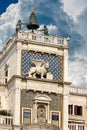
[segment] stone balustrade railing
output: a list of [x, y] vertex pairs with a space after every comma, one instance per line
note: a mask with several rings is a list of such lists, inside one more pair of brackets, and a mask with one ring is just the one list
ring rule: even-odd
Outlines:
[[68, 129], [71, 130], [87, 130], [87, 125], [85, 124], [81, 124], [77, 123], [79, 124], [75, 123], [68, 123]]
[[7, 78], [0, 78], [0, 85], [5, 84], [6, 84], [6, 82]]
[[45, 43], [56, 44], [67, 45], [68, 43], [66, 42], [70, 39], [68, 38], [59, 38], [55, 36], [49, 36], [38, 34], [33, 33], [29, 32], [18, 32], [18, 38], [23, 39], [31, 40]]
[[70, 93], [74, 94], [87, 95], [87, 88], [85, 87], [75, 87], [71, 86], [70, 89]]
[[12, 125], [13, 123], [13, 117], [9, 116], [4, 116], [0, 115], [0, 125]]
[[0, 60], [4, 54], [5, 54], [8, 49], [9, 51], [9, 48], [14, 44], [12, 43], [16, 42], [14, 41], [19, 39], [24, 40], [37, 41], [38, 42], [52, 44], [57, 44], [63, 46], [68, 46], [68, 44], [69, 38], [60, 38], [56, 36], [48, 36], [40, 34], [38, 34], [30, 32], [23, 32], [21, 31], [19, 32], [10, 38], [7, 42], [5, 47], [4, 47], [2, 52], [0, 52]]

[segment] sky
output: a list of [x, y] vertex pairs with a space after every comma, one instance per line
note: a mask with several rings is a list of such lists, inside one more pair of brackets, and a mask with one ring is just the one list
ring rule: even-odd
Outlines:
[[59, 37], [70, 37], [69, 46], [70, 46], [69, 53], [69, 81], [72, 82], [73, 85], [80, 86], [87, 86], [87, 0], [0, 0], [0, 52], [5, 46], [6, 42], [15, 32], [15, 28], [18, 20], [21, 19], [23, 23], [24, 23], [28, 22], [32, 6], [33, 5], [35, 9], [35, 14], [36, 14], [39, 25], [41, 26], [45, 24], [47, 25], [49, 32], [50, 35], [55, 35]]

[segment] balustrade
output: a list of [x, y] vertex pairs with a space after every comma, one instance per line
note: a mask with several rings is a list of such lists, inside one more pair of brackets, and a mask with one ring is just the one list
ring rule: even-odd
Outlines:
[[87, 130], [87, 128], [86, 124], [81, 124], [73, 123], [69, 123], [68, 126], [69, 130]]
[[0, 84], [5, 84], [7, 79], [8, 78], [0, 78]]
[[13, 117], [7, 116], [0, 116], [0, 124], [3, 125], [12, 125], [13, 123]]
[[[64, 44], [64, 38], [60, 38], [52, 36], [49, 36], [37, 34], [29, 32], [19, 32], [18, 34], [18, 38], [24, 39], [28, 39], [34, 41], [32, 40], [36, 41], [35, 40], [40, 42], [54, 44]], [[66, 39], [67, 41], [67, 38]]]
[[71, 85], [70, 89], [70, 93], [76, 94], [87, 95], [87, 88], [85, 87], [72, 87]]

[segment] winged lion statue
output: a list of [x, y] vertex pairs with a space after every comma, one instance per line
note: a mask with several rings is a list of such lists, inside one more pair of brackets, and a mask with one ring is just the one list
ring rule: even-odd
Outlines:
[[33, 77], [36, 78], [36, 75], [39, 74], [43, 80], [44, 76], [46, 76], [47, 72], [48, 72], [49, 64], [49, 63], [42, 60], [31, 59], [32, 63], [36, 64], [35, 65], [35, 67], [31, 67], [29, 71], [29, 77]]

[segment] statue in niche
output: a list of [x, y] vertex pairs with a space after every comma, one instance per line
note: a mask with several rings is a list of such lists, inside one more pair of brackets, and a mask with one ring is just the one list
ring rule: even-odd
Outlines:
[[37, 109], [37, 115], [38, 123], [46, 123], [46, 110], [45, 106], [41, 105], [39, 105]]
[[[39, 77], [43, 79], [44, 78], [46, 78], [46, 75], [48, 71], [49, 65], [49, 63], [42, 60], [31, 59], [32, 63], [36, 64], [35, 65], [35, 67], [31, 67], [29, 73], [29, 77], [39, 78], [38, 77]], [[38, 76], [38, 75], [39, 75], [40, 76]]]

